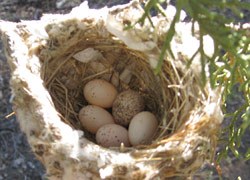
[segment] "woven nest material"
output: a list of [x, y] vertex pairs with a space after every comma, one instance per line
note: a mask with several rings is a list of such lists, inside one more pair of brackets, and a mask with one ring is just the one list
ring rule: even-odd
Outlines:
[[[179, 176], [186, 177], [192, 174], [207, 160], [213, 160], [217, 139], [217, 133], [223, 118], [220, 108], [220, 89], [213, 90], [207, 85], [201, 89], [199, 57], [195, 56], [191, 68], [186, 67], [187, 59], [191, 58], [199, 46], [199, 39], [191, 34], [192, 24], [181, 22], [176, 25], [176, 34], [171, 44], [173, 55], [167, 54], [160, 73], [156, 76], [153, 70], [157, 63], [164, 41], [163, 41], [173, 16], [166, 10], [169, 17], [152, 17], [156, 30], [152, 30], [150, 23], [146, 21], [143, 26], [138, 24], [132, 29], [124, 30], [124, 25], [128, 23], [134, 24], [143, 14], [143, 10], [136, 0], [129, 4], [96, 10], [88, 8], [86, 3], [72, 10], [71, 14], [61, 15], [45, 15], [40, 21], [24, 21], [19, 23], [1, 22], [0, 26], [8, 60], [11, 70], [11, 84], [13, 96], [13, 108], [19, 120], [21, 128], [25, 133], [35, 155], [45, 165], [49, 179], [142, 179], [167, 178]], [[104, 79], [113, 83], [119, 91], [132, 89], [141, 93], [146, 103], [146, 109], [154, 113], [159, 121], [159, 126], [156, 134], [151, 144], [131, 147], [105, 148], [95, 144], [92, 135], [85, 131], [79, 122], [78, 113], [81, 108], [88, 104], [83, 97], [83, 87], [86, 83], [95, 78]], [[212, 39], [205, 36], [204, 47], [208, 56], [212, 55], [211, 49]], [[79, 51], [84, 58], [77, 59]]]

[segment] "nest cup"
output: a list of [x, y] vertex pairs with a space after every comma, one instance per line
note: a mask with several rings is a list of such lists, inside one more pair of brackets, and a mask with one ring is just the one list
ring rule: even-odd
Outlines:
[[[182, 103], [173, 89], [167, 87], [169, 83], [176, 81], [171, 71], [169, 71], [170, 65], [166, 62], [164, 66], [164, 72], [159, 76], [155, 76], [153, 69], [150, 65], [146, 56], [141, 52], [130, 49], [119, 40], [113, 40], [111, 34], [108, 38], [98, 34], [98, 30], [94, 27], [89, 29], [94, 36], [79, 32], [76, 32], [78, 38], [71, 43], [72, 45], [64, 51], [59, 50], [54, 57], [48, 57], [49, 53], [51, 47], [43, 49], [39, 58], [42, 62], [41, 73], [43, 81], [51, 96], [56, 109], [60, 113], [62, 121], [68, 124], [73, 128], [80, 130], [84, 130], [85, 135], [93, 140], [93, 137], [81, 126], [78, 114], [80, 109], [88, 104], [83, 95], [83, 89], [86, 83], [94, 79], [103, 79], [113, 84], [119, 92], [131, 89], [140, 93], [144, 100], [145, 104], [145, 110], [149, 111], [156, 115], [160, 123], [159, 129], [160, 135], [155, 135], [159, 138], [165, 136], [182, 124], [181, 121], [171, 120], [173, 115], [170, 111], [172, 108], [178, 106], [176, 102]], [[84, 55], [93, 57], [87, 62], [82, 62], [73, 57], [77, 54], [83, 52], [85, 54], [79, 58], [85, 60]], [[64, 31], [60, 32], [67, 34], [67, 25]], [[51, 43], [54, 45], [53, 41], [61, 41], [54, 38]], [[71, 22], [68, 24], [73, 25], [78, 22]], [[63, 42], [60, 46], [65, 46]], [[173, 100], [176, 96], [176, 101]]]
[[[203, 89], [200, 85], [199, 66], [195, 64], [187, 70], [185, 59], [188, 55], [179, 50], [186, 42], [179, 43], [180, 36], [174, 38], [175, 46], [174, 54], [178, 54], [178, 58], [174, 59], [167, 54], [160, 73], [156, 75], [154, 69], [157, 62], [169, 22], [166, 18], [156, 17], [155, 21], [158, 33], [152, 31], [149, 23], [126, 30], [122, 29], [129, 20], [132, 24], [144, 13], [138, 2], [134, 1], [129, 4], [108, 9], [94, 10], [89, 9], [85, 3], [73, 10], [69, 15], [46, 15], [39, 21], [30, 21], [18, 23], [1, 22], [0, 26], [8, 60], [12, 75], [11, 84], [13, 92], [13, 106], [20, 123], [20, 127], [26, 134], [33, 151], [46, 168], [48, 177], [52, 179], [70, 178], [79, 179], [101, 178], [134, 179], [144, 179], [191, 176], [206, 160], [213, 160], [217, 138], [217, 134], [222, 118], [220, 107], [220, 89], [212, 90], [207, 84]], [[95, 144], [94, 137], [83, 128], [78, 117], [79, 110], [88, 104], [83, 95], [83, 86], [92, 79], [104, 79], [114, 84], [119, 92], [130, 89], [140, 92], [145, 102], [145, 109], [155, 114], [159, 122], [158, 130], [150, 144], [132, 147], [104, 148]], [[79, 60], [75, 54], [82, 52]], [[179, 23], [185, 27], [189, 25]], [[191, 27], [190, 32], [187, 36], [191, 36]], [[195, 43], [199, 40], [192, 39]]]
[[[158, 119], [162, 118], [164, 110], [171, 102], [169, 97], [166, 103], [162, 97], [166, 96], [170, 97], [174, 95], [171, 89], [166, 89], [163, 91], [161, 84], [166, 84], [162, 78], [155, 76], [153, 70], [147, 60], [143, 53], [127, 48], [126, 46], [117, 40], [112, 40], [112, 37], [105, 41], [106, 37], [99, 36], [94, 28], [89, 30], [98, 36], [90, 37], [81, 34], [76, 42], [69, 47], [67, 51], [62, 52], [58, 52], [58, 56], [54, 58], [47, 58], [47, 56], [49, 49], [44, 49], [42, 53], [46, 56], [39, 57], [43, 64], [41, 70], [42, 77], [46, 87], [48, 89], [57, 110], [62, 116], [62, 120], [73, 128], [78, 129], [84, 129], [79, 122], [78, 113], [80, 109], [88, 104], [83, 95], [83, 88], [86, 83], [94, 79], [103, 79], [113, 84], [117, 89], [120, 92], [130, 89], [137, 91], [142, 95], [146, 105], [145, 109], [150, 111], [157, 115]], [[88, 62], [81, 62], [74, 58], [74, 55], [82, 51], [86, 52], [86, 56], [94, 56], [94, 61], [93, 59]]]

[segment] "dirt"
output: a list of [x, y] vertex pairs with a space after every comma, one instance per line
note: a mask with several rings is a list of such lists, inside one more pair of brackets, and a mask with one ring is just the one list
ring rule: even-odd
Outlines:
[[[10, 115], [12, 111], [12, 107], [10, 103], [11, 96], [11, 92], [9, 84], [10, 72], [3, 50], [1, 40], [0, 43], [0, 180], [33, 180], [46, 179], [45, 170], [40, 162], [36, 160], [35, 156], [32, 153], [25, 136], [20, 130], [18, 123], [15, 117]], [[36, 20], [40, 18], [43, 13], [66, 13], [70, 11], [72, 7], [74, 7], [80, 4], [82, 0], [43, 0], [45, 1], [37, 0], [0, 0], [0, 19], [17, 22], [24, 20]], [[222, 171], [222, 179], [226, 179], [230, 180], [237, 179], [240, 175], [242, 180], [250, 179], [250, 162], [240, 159], [236, 159], [232, 154], [229, 157], [222, 161], [221, 165]], [[193, 179], [220, 179], [215, 167], [210, 164], [206, 164], [197, 174]], [[116, 4], [128, 2], [130, 0], [110, 0], [106, 1], [102, 0], [91, 0], [89, 3], [90, 7], [95, 8], [102, 7], [106, 5], [111, 6]], [[239, 93], [235, 93], [228, 102], [228, 110], [231, 111], [235, 110], [243, 101], [242, 97]], [[250, 133], [248, 132], [243, 138], [241, 152], [246, 152], [246, 150], [250, 145]], [[229, 118], [224, 120], [224, 126], [229, 123], [230, 119]], [[224, 146], [220, 144], [218, 151], [224, 148]]]

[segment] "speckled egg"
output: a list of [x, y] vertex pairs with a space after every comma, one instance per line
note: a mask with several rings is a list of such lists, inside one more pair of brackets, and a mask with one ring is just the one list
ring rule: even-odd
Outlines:
[[154, 114], [151, 114], [153, 113], [147, 111], [143, 111], [134, 116], [131, 121], [129, 125], [128, 131], [130, 143], [134, 146], [137, 145], [141, 145], [150, 143], [156, 131], [158, 126], [158, 122]]
[[82, 125], [85, 129], [94, 134], [95, 134], [100, 127], [106, 124], [110, 124], [114, 123], [114, 120], [112, 116], [108, 111], [103, 108], [93, 105], [89, 105], [82, 108], [79, 113], [79, 118]]
[[123, 92], [119, 94], [118, 94], [113, 104], [112, 111], [112, 113], [116, 123], [127, 127], [133, 117], [135, 115], [143, 110], [145, 106], [143, 97], [137, 92], [133, 90], [127, 90]]
[[126, 128], [117, 124], [106, 124], [99, 129], [96, 134], [96, 140], [97, 144], [98, 144], [105, 147], [117, 147], [121, 146], [121, 143], [125, 144], [123, 145], [129, 148], [130, 144], [128, 136], [128, 132]]
[[118, 93], [116, 89], [112, 84], [107, 81], [100, 79], [95, 79], [91, 81], [90, 81], [84, 86], [84, 90], [83, 91], [85, 99], [87, 100], [89, 104], [96, 105], [105, 108], [110, 108], [112, 105]]

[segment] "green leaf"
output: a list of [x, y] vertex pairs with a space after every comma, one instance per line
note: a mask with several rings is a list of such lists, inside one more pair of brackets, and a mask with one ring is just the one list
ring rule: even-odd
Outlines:
[[166, 52], [169, 48], [170, 50], [170, 44], [173, 37], [175, 33], [175, 24], [179, 21], [180, 17], [180, 14], [183, 6], [184, 0], [178, 0], [177, 3], [176, 9], [176, 13], [172, 22], [171, 23], [170, 27], [166, 35], [165, 39], [160, 55], [157, 66], [156, 65], [155, 73], [158, 74], [160, 73], [165, 57]]
[[[202, 67], [201, 77], [203, 85], [206, 81], [206, 78], [209, 78], [209, 82], [213, 88], [219, 85], [224, 88], [222, 99], [224, 103], [223, 110], [226, 114], [226, 102], [231, 95], [234, 94], [233, 87], [239, 86], [239, 90], [243, 93], [244, 97], [245, 103], [234, 112], [225, 115], [231, 118], [230, 124], [223, 131], [228, 134], [227, 139], [224, 139], [225, 147], [218, 155], [218, 160], [220, 160], [228, 155], [230, 150], [237, 157], [245, 156], [247, 160], [250, 159], [250, 152], [249, 148], [246, 154], [240, 154], [239, 149], [243, 135], [245, 134], [250, 126], [250, 111], [250, 54], [250, 30], [248, 29], [235, 28], [227, 25], [232, 24], [236, 24], [239, 19], [243, 17], [243, 10], [250, 10], [250, 3], [237, 0], [176, 0], [176, 13], [173, 20], [170, 23], [170, 27], [165, 36], [164, 42], [155, 72], [157, 74], [161, 72], [162, 66], [167, 55], [173, 58], [172, 50], [170, 44], [175, 34], [175, 24], [179, 21], [181, 9], [185, 11], [193, 24], [198, 23], [200, 30], [199, 38], [200, 40], [200, 46], [191, 58], [186, 60], [187, 62], [187, 68], [191, 68], [193, 59], [199, 54]], [[152, 9], [157, 10], [158, 13], [165, 16], [165, 12], [161, 6], [162, 0], [149, 0], [144, 9], [145, 13], [138, 23], [142, 23], [143, 24], [146, 18], [150, 20], [150, 12]], [[215, 43], [214, 48], [214, 53], [212, 57], [207, 57], [204, 51], [203, 44], [204, 46], [203, 37], [204, 35], [208, 35], [212, 37]], [[206, 76], [205, 69], [208, 65], [209, 77]], [[239, 122], [241, 114], [243, 120]], [[194, 28], [193, 29], [193, 35], [195, 35]], [[238, 126], [235, 124], [241, 124]]]

